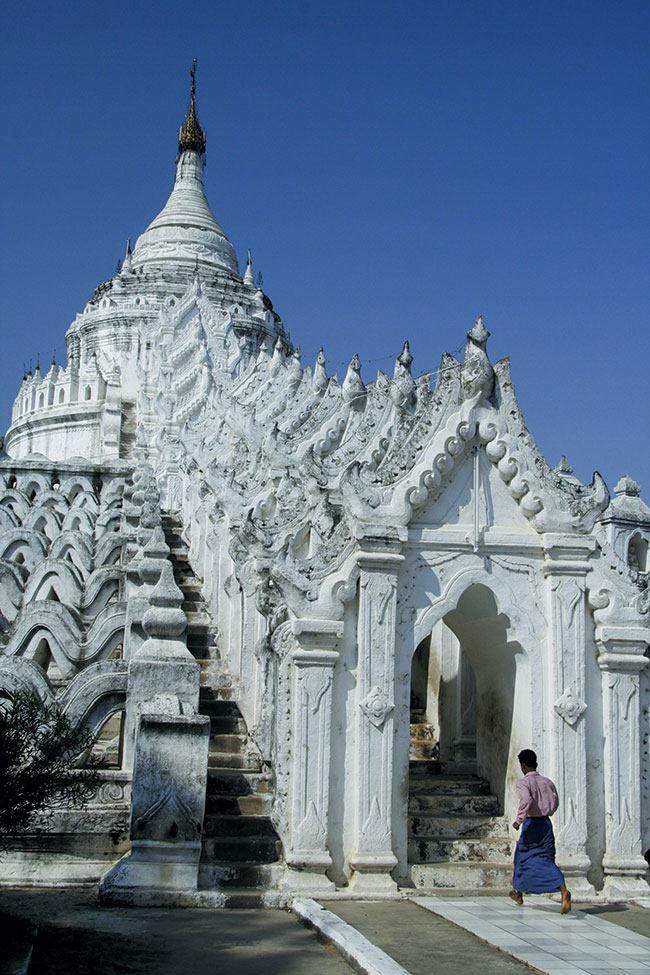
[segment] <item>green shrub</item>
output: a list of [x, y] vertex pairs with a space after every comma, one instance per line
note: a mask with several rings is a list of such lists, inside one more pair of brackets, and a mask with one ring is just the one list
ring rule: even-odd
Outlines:
[[21, 692], [0, 702], [0, 847], [6, 846], [9, 837], [33, 829], [48, 829], [57, 810], [84, 805], [97, 789], [99, 779], [94, 767], [79, 768], [80, 758], [93, 745], [93, 738], [83, 725], [73, 725], [56, 704], [44, 704], [33, 694]]

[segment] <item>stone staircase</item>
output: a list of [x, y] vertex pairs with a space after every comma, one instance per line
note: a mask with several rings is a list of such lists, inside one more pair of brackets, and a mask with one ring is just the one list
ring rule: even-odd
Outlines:
[[434, 726], [428, 722], [425, 710], [421, 708], [410, 707], [410, 747], [409, 756], [411, 761], [438, 759], [439, 755], [439, 749]]
[[236, 702], [232, 679], [219, 655], [213, 627], [201, 594], [201, 584], [189, 564], [187, 544], [182, 540], [180, 520], [172, 515], [163, 515], [163, 526], [176, 581], [184, 596], [182, 607], [188, 619], [187, 647], [201, 665], [200, 713], [209, 716], [211, 723], [208, 765], [208, 779], [199, 876], [200, 890], [221, 892], [220, 905], [232, 907], [255, 907], [267, 902], [263, 892], [276, 885], [283, 868], [281, 861], [281, 844], [270, 818], [274, 786], [274, 775], [249, 735], [244, 719]]
[[437, 746], [431, 725], [427, 724], [424, 713], [413, 709], [411, 715], [411, 753], [409, 773], [409, 826], [408, 853], [411, 880], [418, 889], [456, 888], [461, 889], [484, 888], [499, 890], [509, 889], [512, 870], [512, 847], [507, 822], [502, 815], [497, 797], [491, 794], [489, 783], [477, 775], [475, 762], [440, 762], [437, 758]]

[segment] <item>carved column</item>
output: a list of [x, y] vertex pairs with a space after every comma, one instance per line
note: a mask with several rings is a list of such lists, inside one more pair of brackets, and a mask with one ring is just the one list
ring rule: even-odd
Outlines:
[[333, 671], [340, 654], [334, 649], [343, 632], [343, 623], [317, 619], [300, 619], [293, 622], [292, 629], [299, 647], [292, 651], [292, 765], [290, 811], [291, 838], [286, 857], [292, 888], [300, 887], [322, 893], [334, 889], [334, 884], [324, 875], [332, 862], [328, 847], [329, 794]]
[[599, 626], [596, 632], [602, 680], [605, 756], [605, 797], [606, 847], [603, 865], [605, 876], [605, 894], [613, 898], [648, 896], [650, 889], [644, 878], [648, 867], [643, 855], [641, 828], [641, 797], [639, 776], [641, 765], [640, 714], [640, 674], [649, 661], [644, 655], [649, 635], [646, 629], [608, 626]]
[[560, 802], [554, 821], [558, 863], [567, 878], [567, 884], [575, 894], [590, 894], [595, 891], [586, 876], [591, 864], [587, 851], [587, 773], [586, 730], [583, 716], [587, 706], [585, 701], [586, 631], [587, 609], [585, 578], [590, 569], [588, 560], [596, 545], [591, 537], [548, 533], [544, 538], [545, 559], [544, 572], [547, 579], [550, 608], [549, 646], [551, 671], [549, 675], [550, 701], [554, 710], [549, 717], [551, 766], [547, 772], [556, 781]]
[[358, 650], [355, 809], [355, 839], [349, 863], [353, 871], [349, 886], [360, 892], [393, 891], [397, 887], [389, 874], [398, 862], [392, 848], [392, 814], [394, 675], [397, 588], [397, 575], [404, 558], [400, 553], [401, 540], [398, 529], [385, 526], [369, 527], [359, 540], [360, 550], [357, 557], [360, 570], [358, 626]]

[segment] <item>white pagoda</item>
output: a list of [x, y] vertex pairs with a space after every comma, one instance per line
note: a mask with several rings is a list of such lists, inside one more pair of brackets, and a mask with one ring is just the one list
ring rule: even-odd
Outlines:
[[486, 349], [489, 333], [480, 317], [469, 331], [463, 362], [445, 353], [436, 372], [413, 379], [407, 342], [391, 374], [365, 381], [356, 355], [342, 380], [327, 374], [325, 356], [304, 366], [270, 300], [255, 283], [250, 256], [243, 277], [232, 245], [212, 214], [204, 193], [205, 136], [197, 115], [193, 68], [190, 106], [179, 134], [175, 184], [168, 200], [111, 279], [99, 285], [66, 334], [67, 366], [27, 375], [15, 400], [0, 469], [0, 694], [31, 691], [96, 732], [101, 785], [86, 809], [58, 811], [54, 829], [14, 839], [3, 863], [2, 883], [96, 883], [108, 903], [286, 904], [295, 893], [398, 896], [400, 889], [508, 887], [519, 749], [532, 746], [561, 794], [555, 825], [558, 861], [574, 894], [626, 899], [649, 895], [650, 808], [649, 707], [650, 512], [631, 478], [622, 478], [613, 501], [601, 476], [583, 486], [564, 460], [551, 470], [523, 422], [506, 359], [491, 365]]

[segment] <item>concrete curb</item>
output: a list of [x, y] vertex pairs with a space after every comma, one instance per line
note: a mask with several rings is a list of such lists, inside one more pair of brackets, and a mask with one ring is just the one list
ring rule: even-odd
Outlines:
[[314, 928], [321, 938], [336, 947], [347, 961], [358, 971], [366, 975], [410, 975], [410, 973], [346, 922], [311, 899], [295, 899], [292, 903], [292, 911], [308, 926]]

